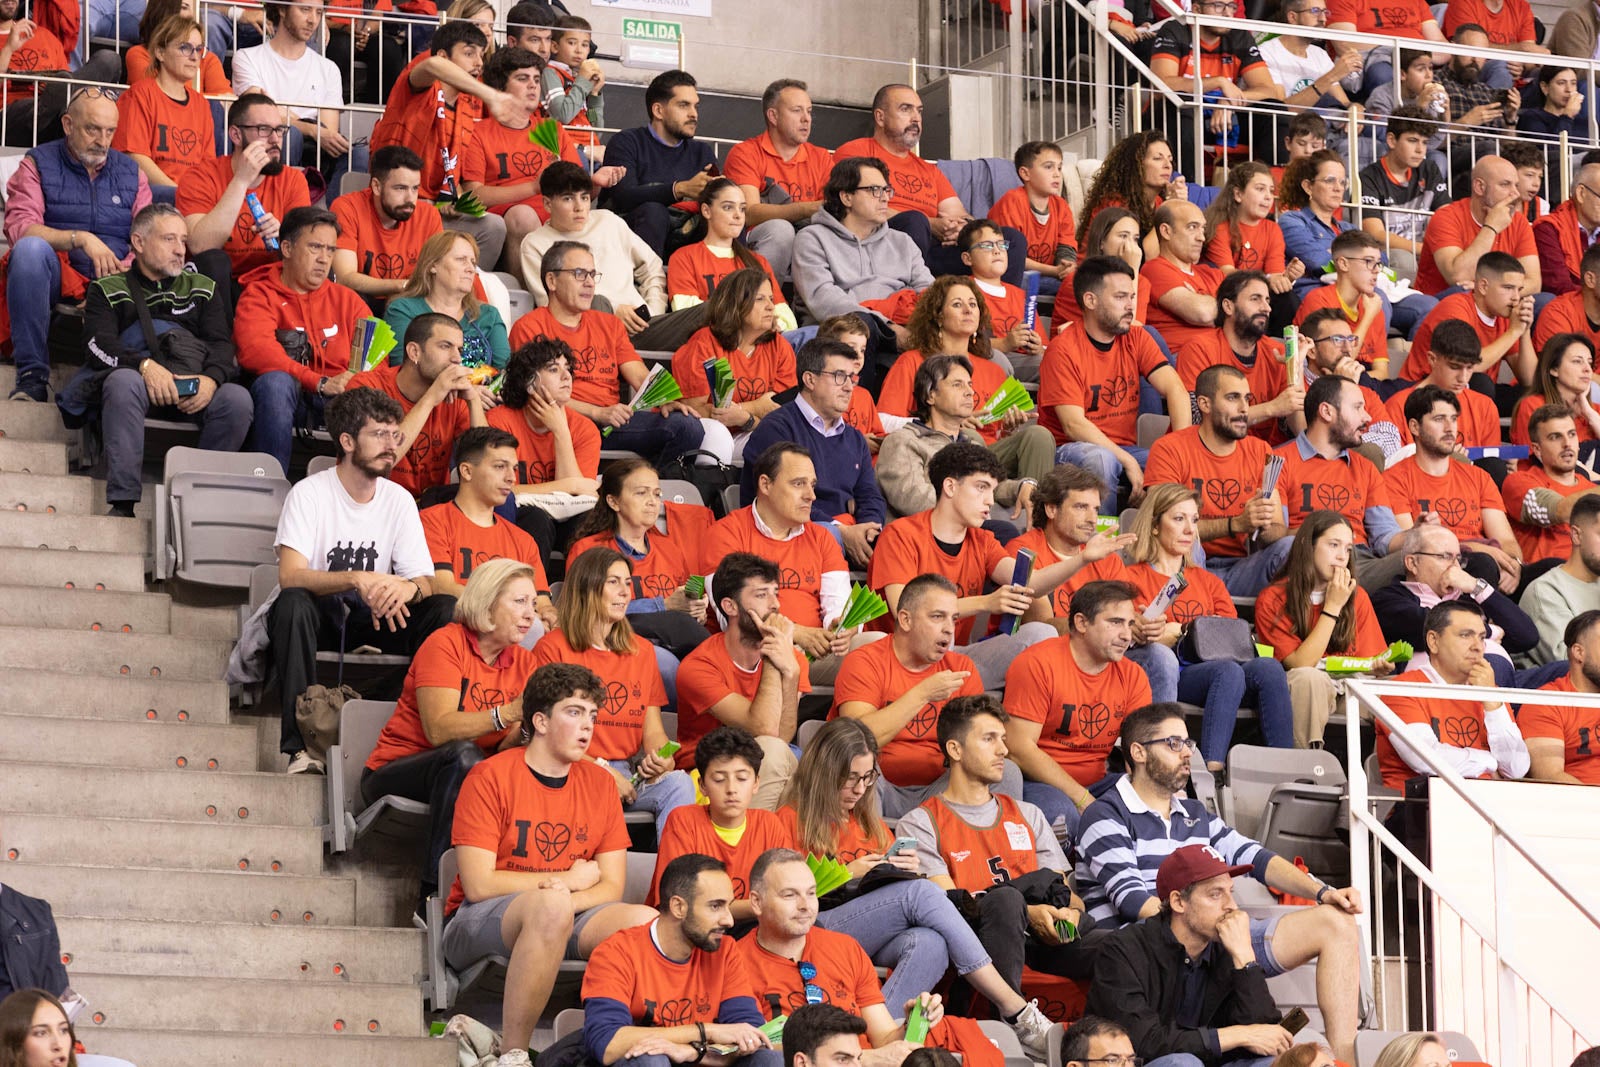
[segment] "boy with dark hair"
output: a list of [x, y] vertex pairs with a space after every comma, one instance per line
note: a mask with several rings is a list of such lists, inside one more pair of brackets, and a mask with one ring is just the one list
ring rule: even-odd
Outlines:
[[1408, 426], [1411, 415], [1409, 403], [1414, 393], [1430, 385], [1453, 394], [1461, 417], [1454, 436], [1454, 448], [1492, 447], [1502, 444], [1499, 410], [1491, 397], [1469, 387], [1471, 380], [1481, 368], [1483, 346], [1475, 324], [1455, 317], [1430, 325], [1427, 321], [1418, 332], [1419, 340], [1427, 328], [1428, 349], [1425, 358], [1432, 364], [1417, 383], [1393, 394], [1385, 404], [1390, 416], [1404, 431], [1403, 439], [1408, 442], [1414, 438]]
[[[1399, 276], [1410, 279], [1416, 276], [1417, 261], [1432, 204], [1447, 194], [1447, 184], [1437, 165], [1429, 157], [1429, 144], [1437, 126], [1420, 107], [1409, 105], [1398, 108], [1388, 118], [1385, 135], [1387, 154], [1359, 172], [1363, 208], [1380, 209], [1364, 216], [1361, 228], [1385, 244], [1389, 261]], [[1386, 213], [1382, 208], [1405, 209]]]
[[1481, 349], [1474, 371], [1495, 378], [1506, 360], [1519, 382], [1532, 382], [1537, 361], [1532, 339], [1535, 304], [1534, 294], [1524, 292], [1527, 281], [1524, 264], [1509, 253], [1490, 251], [1483, 254], [1475, 265], [1472, 290], [1445, 295], [1417, 326], [1412, 345], [1399, 377], [1418, 383], [1427, 377], [1431, 369], [1432, 334], [1441, 324], [1452, 321], [1470, 324], [1480, 341]]
[[1020, 249], [1012, 250], [1000, 224], [988, 219], [975, 219], [966, 223], [957, 236], [956, 247], [983, 295], [990, 312], [995, 346], [1006, 354], [1016, 376], [1025, 381], [1038, 381], [1038, 361], [1043, 353], [1043, 328], [1036, 329], [1025, 325], [1026, 295], [1022, 289], [1003, 281], [1012, 255], [1023, 255]]
[[[1378, 239], [1365, 231], [1352, 229], [1341, 233], [1331, 241], [1330, 254], [1336, 277], [1334, 284], [1316, 286], [1305, 295], [1295, 316], [1295, 325], [1302, 326], [1311, 314], [1324, 309], [1336, 309], [1343, 315], [1358, 343], [1357, 359], [1376, 377], [1387, 378], [1389, 365], [1387, 345], [1387, 311], [1377, 289], [1378, 276], [1382, 268], [1382, 247]], [[1307, 272], [1319, 271], [1319, 265], [1312, 265]]]
[[862, 1060], [861, 1038], [867, 1034], [867, 1023], [858, 1016], [826, 1003], [808, 1003], [792, 1012], [784, 1026], [783, 1054], [785, 1058], [784, 1067], [856, 1067]]
[[990, 209], [989, 218], [999, 225], [1010, 227], [1022, 233], [1027, 244], [1026, 252], [1017, 249], [1017, 254], [1026, 256], [1026, 270], [1037, 271], [1041, 276], [1040, 295], [1053, 296], [1070, 277], [1078, 258], [1075, 223], [1070, 205], [1062, 196], [1064, 157], [1058, 145], [1048, 141], [1028, 141], [1018, 148], [1013, 157], [1013, 163], [1022, 185], [1003, 194]]

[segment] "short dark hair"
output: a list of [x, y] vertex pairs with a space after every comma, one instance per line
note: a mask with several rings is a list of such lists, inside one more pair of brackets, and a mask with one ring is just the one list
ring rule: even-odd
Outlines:
[[518, 446], [517, 438], [507, 431], [491, 426], [469, 427], [458, 437], [455, 446], [455, 460], [457, 464], [465, 463], [475, 464], [481, 461], [490, 449], [509, 448], [515, 450]]
[[420, 346], [426, 345], [436, 328], [447, 327], [462, 330], [459, 321], [445, 314], [434, 312], [426, 312], [414, 317], [408, 325], [403, 337], [402, 349], [414, 343]]
[[1436, 385], [1428, 384], [1415, 388], [1407, 398], [1403, 410], [1403, 416], [1407, 422], [1420, 421], [1429, 415], [1436, 403], [1445, 403], [1459, 413], [1460, 409], [1460, 401], [1452, 392]]
[[559, 196], [592, 191], [593, 182], [589, 174], [579, 165], [565, 160], [559, 160], [550, 164], [541, 172], [539, 182], [541, 196], [547, 199]]
[[[1526, 273], [1526, 268], [1520, 260], [1508, 253], [1491, 250], [1480, 257], [1474, 272], [1475, 277], [1502, 276], [1507, 273]], [[1543, 150], [1535, 148], [1542, 155]]]
[[1600, 1067], [1600, 1046], [1595, 1046], [1580, 1052], [1568, 1067]]
[[579, 695], [598, 706], [604, 702], [607, 691], [605, 683], [590, 669], [578, 664], [555, 662], [539, 666], [531, 674], [523, 693], [524, 718], [522, 736], [525, 742], [533, 736], [532, 721], [535, 715], [549, 716], [555, 705], [561, 701]]
[[669, 909], [671, 899], [677, 897], [692, 905], [696, 898], [695, 894], [700, 874], [711, 871], [720, 871], [726, 873], [726, 866], [722, 861], [706, 855], [691, 852], [679, 856], [668, 863], [662, 872], [658, 885], [659, 910], [664, 913]]
[[815, 1062], [818, 1049], [830, 1039], [843, 1035], [859, 1037], [867, 1033], [867, 1024], [861, 1017], [831, 1004], [821, 1003], [808, 1003], [794, 1010], [784, 1025], [782, 1046], [785, 1067], [795, 1067], [799, 1054]]
[[1068, 1028], [1063, 1038], [1060, 1057], [1062, 1062], [1075, 1060], [1081, 1062], [1087, 1059], [1092, 1039], [1096, 1037], [1114, 1037], [1120, 1035], [1126, 1036], [1127, 1032], [1121, 1024], [1102, 1017], [1085, 1014]]
[[229, 127], [238, 126], [243, 120], [245, 114], [250, 108], [258, 106], [267, 106], [276, 107], [275, 101], [265, 93], [257, 92], [246, 92], [234, 100], [228, 109], [226, 122]]
[[808, 87], [805, 82], [791, 78], [782, 78], [769, 83], [762, 93], [761, 104], [763, 117], [768, 109], [775, 107], [782, 93], [789, 89], [797, 89], [809, 93]]
[[996, 457], [984, 446], [966, 441], [957, 441], [943, 447], [928, 463], [928, 476], [938, 499], [944, 496], [944, 485], [947, 480], [954, 479], [958, 480], [980, 474], [986, 474], [994, 478], [997, 483], [1005, 477], [1005, 469]]
[[[1160, 736], [1156, 728], [1161, 724], [1174, 719], [1186, 721], [1184, 706], [1176, 702], [1156, 702], [1134, 710], [1124, 719], [1119, 734], [1119, 743], [1126, 758], [1131, 745], [1135, 743], [1144, 744]], [[1132, 762], [1130, 757], [1128, 763], [1131, 769]]]
[[1236, 303], [1245, 287], [1255, 281], [1270, 287], [1266, 274], [1255, 270], [1235, 270], [1219, 284], [1216, 295], [1217, 308], [1214, 325], [1220, 329], [1231, 316], [1221, 307], [1224, 301]]
[[1300, 329], [1314, 340], [1315, 336], [1324, 324], [1332, 323], [1347, 330], [1352, 329], [1352, 325], [1339, 307], [1327, 307], [1311, 312], [1300, 325]]
[[703, 781], [711, 762], [720, 759], [744, 759], [754, 772], [759, 773], [762, 764], [763, 754], [759, 745], [749, 732], [739, 727], [730, 725], [719, 725], [702, 737], [696, 745], [695, 754], [695, 766]]
[[592, 32], [592, 25], [585, 19], [580, 16], [565, 14], [557, 18], [552, 26], [556, 30], [573, 30], [585, 32]]
[[896, 603], [896, 615], [900, 611], [914, 611], [917, 604], [930, 592], [936, 590], [959, 596], [959, 587], [952, 581], [943, 575], [931, 572], [918, 575], [905, 584]]
[[688, 72], [680, 70], [669, 70], [657, 75], [647, 86], [644, 97], [647, 121], [650, 117], [654, 104], [670, 102], [677, 89], [684, 87], [697, 88], [697, 82]]
[[1450, 37], [1451, 43], [1460, 43], [1462, 36], [1469, 32], [1475, 32], [1488, 36], [1487, 32], [1482, 25], [1472, 22], [1467, 22], [1458, 25]]
[[913, 403], [913, 414], [925, 424], [931, 416], [931, 394], [950, 374], [954, 368], [961, 367], [971, 374], [973, 369], [972, 360], [964, 355], [939, 354], [926, 357], [917, 369], [912, 385]]
[[512, 352], [504, 369], [504, 384], [501, 394], [501, 403], [513, 410], [524, 408], [528, 402], [527, 389], [541, 370], [563, 358], [571, 368], [574, 363], [572, 350], [564, 340], [537, 336]]
[[879, 87], [874, 94], [871, 107], [873, 111], [886, 107], [889, 95], [893, 90], [902, 89], [915, 92], [914, 86], [904, 83], [889, 83]]
[[473, 45], [482, 50], [488, 47], [488, 39], [474, 22], [463, 20], [450, 20], [435, 31], [429, 45], [430, 55], [448, 55], [459, 44]]
[[945, 1048], [934, 1046], [922, 1046], [912, 1050], [902, 1062], [901, 1067], [960, 1067], [962, 1060], [956, 1054]]
[[1458, 319], [1448, 319], [1434, 328], [1429, 345], [1430, 356], [1451, 362], [1476, 364], [1481, 357], [1482, 343], [1475, 329], [1465, 321]]
[[1530, 440], [1537, 444], [1538, 432], [1543, 423], [1560, 419], [1576, 419], [1573, 411], [1563, 403], [1550, 403], [1542, 405], [1533, 411], [1529, 418], [1527, 432]]
[[1338, 234], [1330, 244], [1330, 256], [1336, 258], [1350, 256], [1365, 250], [1381, 250], [1381, 245], [1375, 237], [1361, 229], [1351, 229]]
[[1483, 610], [1477, 602], [1467, 598], [1453, 598], [1440, 601], [1429, 608], [1424, 620], [1424, 634], [1438, 634], [1444, 632], [1450, 625], [1452, 616], [1459, 612], [1470, 614], [1483, 621], [1486, 617]]
[[1039, 156], [1047, 152], [1052, 152], [1064, 159], [1064, 154], [1059, 145], [1051, 141], [1035, 140], [1023, 143], [1014, 153], [1013, 160], [1014, 167], [1019, 171], [1025, 167], [1033, 167]]
[[1516, 169], [1536, 168], [1542, 173], [1546, 167], [1545, 146], [1537, 143], [1506, 140], [1500, 147], [1500, 155]]
[[1207, 367], [1197, 376], [1194, 391], [1195, 398], [1203, 397], [1214, 400], [1222, 388], [1222, 380], [1231, 376], [1248, 381], [1245, 372], [1233, 364], [1217, 363]]
[[549, 275], [566, 270], [566, 257], [575, 252], [592, 252], [589, 246], [582, 242], [571, 240], [558, 240], [550, 245], [543, 254], [540, 261], [539, 272], [541, 283], [549, 293], [549, 286], [546, 280]]
[[332, 226], [338, 233], [339, 229], [337, 220], [333, 213], [327, 209], [313, 206], [301, 206], [293, 208], [286, 212], [281, 222], [278, 236], [280, 243], [296, 241], [306, 230], [321, 226]]
[[1350, 384], [1346, 378], [1332, 374], [1327, 374], [1316, 379], [1307, 391], [1303, 403], [1303, 414], [1306, 425], [1309, 426], [1317, 420], [1318, 411], [1323, 404], [1331, 404], [1337, 409], [1345, 385]]
[[812, 460], [811, 450], [793, 441], [780, 440], [767, 447], [750, 467], [754, 483], [758, 486], [762, 476], [774, 481], [782, 467], [784, 457], [791, 454]]
[[1600, 623], [1600, 609], [1591, 609], [1580, 613], [1570, 620], [1563, 633], [1563, 644], [1569, 647], [1580, 642], [1585, 634], [1594, 626]]
[[1400, 137], [1413, 134], [1431, 138], [1438, 127], [1436, 122], [1430, 120], [1428, 113], [1416, 105], [1404, 105], [1393, 110], [1388, 117], [1386, 128], [1386, 137], [1394, 137], [1397, 142]]
[[369, 171], [371, 177], [381, 183], [386, 180], [393, 171], [399, 169], [413, 170], [420, 172], [423, 168], [423, 162], [416, 152], [402, 145], [388, 145], [374, 151], [370, 156]]
[[1326, 140], [1328, 133], [1328, 125], [1325, 119], [1319, 114], [1313, 111], [1304, 111], [1294, 116], [1285, 131], [1284, 138], [1285, 144], [1307, 134], [1320, 136]]
[[997, 234], [1003, 234], [1001, 224], [986, 218], [976, 218], [968, 221], [958, 233], [956, 247], [958, 251], [964, 253], [969, 251], [978, 239], [978, 235], [986, 231], [991, 231]]
[[1572, 72], [1576, 77], [1578, 73], [1574, 66], [1557, 61], [1542, 64], [1537, 73], [1535, 80], [1542, 86], [1547, 84], [1557, 75], [1563, 72]]
[[1600, 274], [1600, 242], [1593, 242], [1586, 249], [1580, 261], [1580, 277], [1585, 274], [1592, 273]]
[[535, 53], [515, 46], [497, 49], [484, 65], [482, 79], [484, 84], [496, 90], [504, 91], [511, 75], [517, 70], [532, 68], [541, 73], [545, 68], [545, 62]]
[[1131, 266], [1119, 257], [1104, 255], [1091, 255], [1080, 262], [1073, 276], [1073, 293], [1080, 305], [1085, 294], [1091, 292], [1098, 293], [1103, 287], [1106, 280], [1113, 275], [1120, 275], [1131, 278], [1137, 279], [1137, 275]]
[[539, 0], [523, 0], [509, 9], [506, 16], [506, 27], [508, 31], [536, 28], [548, 29], [554, 26], [557, 16], [553, 9]]
[[851, 346], [839, 341], [815, 336], [803, 343], [795, 355], [795, 364], [796, 376], [803, 386], [805, 373], [820, 375], [825, 368], [828, 356], [841, 357], [853, 362], [856, 358], [855, 350]]
[[1105, 495], [1106, 487], [1099, 477], [1085, 468], [1069, 463], [1062, 463], [1055, 466], [1039, 480], [1032, 498], [1032, 525], [1042, 530], [1050, 520], [1046, 510], [1049, 507], [1060, 507], [1070, 493], [1091, 491], [1101, 498]]
[[936, 737], [946, 765], [950, 763], [947, 746], [951, 741], [964, 742], [975, 719], [981, 716], [991, 716], [1003, 723], [1009, 721], [1010, 716], [999, 699], [988, 693], [973, 695], [957, 696], [948, 701], [940, 711], [936, 728]]
[[1569, 515], [1569, 524], [1587, 523], [1600, 518], [1600, 497], [1592, 494], [1587, 494], [1582, 496], [1574, 503]]
[[737, 602], [740, 594], [750, 581], [773, 583], [780, 582], [780, 571], [778, 565], [772, 561], [752, 553], [734, 552], [726, 555], [720, 560], [711, 578], [711, 589], [718, 601], [724, 598], [732, 599]]
[[385, 424], [397, 425], [403, 421], [404, 414], [396, 400], [379, 390], [367, 387], [345, 390], [329, 401], [325, 410], [325, 425], [342, 457], [345, 452], [341, 438], [346, 434], [356, 438], [369, 421]]
[[841, 200], [843, 193], [852, 193], [858, 190], [862, 182], [861, 171], [869, 167], [885, 177], [885, 181], [889, 181], [889, 173], [885, 164], [870, 157], [853, 156], [836, 160], [825, 184], [823, 192], [823, 209], [837, 219], [843, 219], [848, 212]]
[[1138, 600], [1138, 590], [1130, 582], [1115, 580], [1095, 580], [1087, 583], [1072, 594], [1069, 607], [1069, 622], [1081, 614], [1092, 622], [1097, 616], [1111, 605], [1125, 600], [1129, 601]]

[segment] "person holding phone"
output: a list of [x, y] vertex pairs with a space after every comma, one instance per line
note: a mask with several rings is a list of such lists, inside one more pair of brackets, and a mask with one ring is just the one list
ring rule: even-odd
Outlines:
[[623, 130], [613, 136], [606, 147], [606, 165], [622, 167], [622, 178], [604, 193], [601, 205], [614, 211], [664, 260], [678, 247], [690, 243], [680, 223], [698, 215], [698, 197], [718, 171], [712, 145], [697, 139], [699, 96], [695, 78], [684, 70], [670, 70], [657, 75], [647, 86], [644, 97], [648, 125]]

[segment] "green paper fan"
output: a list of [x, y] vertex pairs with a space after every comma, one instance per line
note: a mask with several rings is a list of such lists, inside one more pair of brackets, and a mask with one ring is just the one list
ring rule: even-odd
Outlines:
[[[630, 402], [631, 409], [636, 412], [648, 411], [674, 401], [682, 399], [683, 394], [676, 380], [668, 372], [665, 364], [656, 364], [642, 383]], [[615, 427], [607, 426], [602, 431], [602, 437], [608, 436]]]
[[384, 362], [397, 345], [397, 339], [392, 329], [384, 320], [373, 317], [364, 317], [355, 322], [355, 333], [350, 370], [356, 373], [373, 370]]
[[1021, 383], [1013, 377], [1007, 377], [990, 398], [983, 409], [977, 416], [977, 422], [981, 425], [989, 425], [1001, 420], [1013, 410], [1030, 411], [1034, 410], [1035, 404], [1031, 395]]
[[529, 130], [528, 139], [531, 143], [547, 150], [553, 155], [559, 155], [560, 137], [560, 126], [553, 118], [547, 118], [532, 125]]

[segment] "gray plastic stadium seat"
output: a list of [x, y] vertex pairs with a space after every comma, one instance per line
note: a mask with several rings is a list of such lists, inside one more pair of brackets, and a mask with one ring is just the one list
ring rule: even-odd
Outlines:
[[730, 514], [737, 510], [741, 507], [740, 498], [740, 485], [736, 483], [724, 487], [722, 491], [724, 514]]
[[328, 821], [324, 828], [324, 839], [331, 852], [348, 851], [359, 837], [369, 833], [414, 842], [427, 835], [430, 824], [430, 806], [426, 803], [395, 796], [383, 796], [370, 805], [363, 805], [360, 787], [362, 771], [396, 705], [393, 701], [353, 700], [345, 704], [341, 713], [338, 744], [331, 747], [328, 754]]
[[513, 323], [536, 308], [531, 293], [521, 287], [508, 285], [508, 295], [511, 312], [511, 318]]
[[276, 460], [263, 453], [231, 453], [175, 446], [166, 453], [163, 482], [156, 488], [154, 535], [154, 572], [157, 580], [175, 576], [195, 583], [244, 589], [250, 586], [252, 567], [277, 561], [274, 546], [279, 517], [290, 486]]
[[669, 739], [676, 741], [678, 737], [678, 715], [674, 712], [662, 711], [661, 715], [664, 731]]
[[582, 1029], [585, 1014], [581, 1008], [567, 1008], [558, 1013], [553, 1022], [553, 1035], [558, 1041], [567, 1035]]
[[307, 477], [312, 476], [337, 465], [337, 457], [326, 455], [318, 455], [309, 459], [307, 465]]
[[1347, 783], [1343, 769], [1331, 753], [1324, 750], [1280, 749], [1236, 744], [1229, 750], [1227, 758], [1227, 783], [1220, 791], [1219, 799], [1223, 818], [1243, 835], [1259, 840], [1270, 797], [1277, 786], [1286, 783], [1301, 783], [1338, 788], [1340, 792]]
[[1147, 449], [1170, 429], [1171, 421], [1169, 415], [1150, 413], [1139, 414], [1137, 421], [1137, 443], [1138, 447]]
[[[1407, 1031], [1394, 1030], [1390, 1031], [1366, 1030], [1357, 1032], [1355, 1044], [1356, 1061], [1353, 1067], [1373, 1067], [1384, 1048], [1395, 1039], [1405, 1035]], [[1445, 1046], [1448, 1057], [1453, 1061], [1474, 1061], [1481, 1062], [1483, 1058], [1472, 1040], [1460, 1032], [1436, 1031], [1437, 1035]]]
[[349, 171], [342, 176], [336, 196], [341, 196], [366, 189], [370, 186], [371, 177], [369, 173], [361, 171]]
[[824, 724], [823, 720], [812, 719], [799, 724], [796, 734], [796, 743], [803, 751], [807, 748], [811, 741]]
[[705, 506], [705, 502], [697, 487], [691, 482], [679, 479], [661, 479], [660, 487], [664, 501], [688, 505]]

